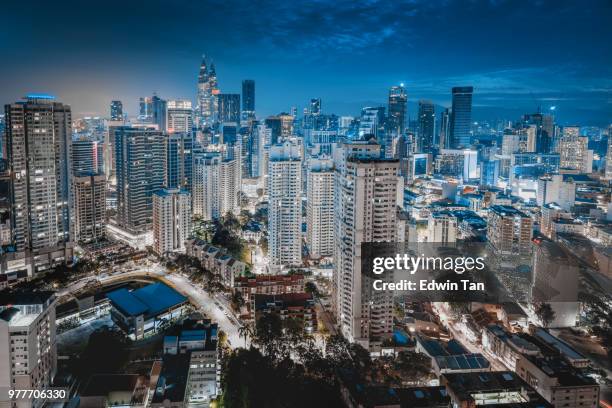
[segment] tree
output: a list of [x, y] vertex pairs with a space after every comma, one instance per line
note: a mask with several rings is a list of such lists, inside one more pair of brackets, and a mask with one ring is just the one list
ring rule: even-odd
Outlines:
[[235, 290], [232, 295], [231, 302], [232, 306], [235, 311], [239, 312], [241, 308], [245, 305], [245, 301], [243, 297], [241, 292], [237, 290]]
[[398, 372], [401, 379], [410, 382], [424, 382], [431, 377], [431, 360], [426, 355], [411, 351], [401, 351], [394, 361], [394, 369]]
[[247, 345], [247, 338], [251, 337], [252, 339], [254, 332], [253, 328], [251, 324], [246, 324], [239, 327], [238, 332], [240, 337], [244, 337], [245, 345], [245, 349]]
[[97, 373], [114, 373], [119, 372], [126, 363], [129, 355], [128, 350], [131, 342], [120, 330], [104, 327], [93, 332], [90, 336], [87, 345], [85, 349], [77, 361], [75, 369], [75, 373], [84, 381], [91, 375]]
[[311, 281], [309, 281], [305, 283], [305, 287], [304, 289], [306, 293], [308, 293], [312, 294], [315, 298], [319, 297], [319, 292], [317, 287], [315, 283]]
[[555, 313], [550, 304], [542, 302], [535, 305], [535, 313], [536, 315], [542, 323], [544, 327], [548, 327], [552, 323], [555, 318]]

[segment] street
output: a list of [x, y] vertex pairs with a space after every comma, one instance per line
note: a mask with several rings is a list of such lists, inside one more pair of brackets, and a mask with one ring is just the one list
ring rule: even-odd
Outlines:
[[244, 344], [244, 338], [241, 338], [238, 332], [240, 325], [237, 319], [234, 318], [231, 310], [227, 304], [221, 300], [221, 296], [212, 297], [199, 286], [192, 283], [185, 277], [178, 273], [170, 274], [167, 272], [166, 268], [159, 264], [154, 264], [149, 267], [143, 266], [128, 272], [120, 272], [104, 276], [96, 277], [87, 277], [80, 280], [57, 292], [59, 297], [64, 296], [75, 292], [96, 281], [103, 285], [107, 285], [116, 281], [125, 281], [130, 279], [152, 277], [158, 279], [172, 287], [185, 296], [189, 298], [190, 302], [200, 311], [219, 325], [219, 329], [224, 331], [227, 335], [228, 345], [233, 348]]

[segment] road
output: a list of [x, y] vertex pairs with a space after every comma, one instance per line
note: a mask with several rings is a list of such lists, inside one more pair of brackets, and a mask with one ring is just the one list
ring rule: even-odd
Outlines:
[[224, 331], [227, 334], [228, 344], [232, 349], [239, 346], [244, 346], [244, 338], [241, 338], [238, 331], [240, 324], [233, 314], [226, 302], [221, 300], [221, 296], [215, 296], [215, 298], [203, 290], [202, 286], [193, 283], [187, 278], [178, 273], [171, 274], [167, 272], [166, 268], [159, 264], [155, 264], [148, 266], [142, 266], [130, 271], [122, 272], [116, 272], [113, 274], [84, 278], [59, 291], [58, 292], [58, 297], [67, 295], [75, 292], [94, 282], [104, 285], [115, 282], [124, 281], [134, 278], [155, 278], [167, 284], [185, 296], [189, 298], [190, 302], [200, 311], [219, 325], [219, 329]]

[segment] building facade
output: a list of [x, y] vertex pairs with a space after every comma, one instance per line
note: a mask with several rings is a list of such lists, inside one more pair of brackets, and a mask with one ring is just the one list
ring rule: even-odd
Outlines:
[[302, 205], [301, 198], [302, 176], [302, 164], [300, 146], [287, 142], [283, 144], [271, 146], [270, 151], [268, 177], [268, 192], [269, 196], [268, 225], [270, 269], [279, 270], [285, 266], [296, 266], [302, 263], [301, 231]]
[[333, 163], [331, 159], [310, 159], [308, 165], [309, 165], [307, 182], [307, 231], [306, 240], [308, 247], [310, 258], [319, 258], [333, 255], [334, 241], [334, 224], [333, 220], [334, 212], [334, 178]]
[[156, 253], [161, 256], [170, 253], [185, 250], [185, 240], [191, 235], [191, 195], [187, 190], [173, 189], [163, 189], [154, 193], [153, 198], [153, 248]]
[[76, 242], [89, 242], [98, 240], [105, 236], [106, 216], [106, 179], [103, 173], [76, 173], [72, 179], [74, 219], [74, 234]]

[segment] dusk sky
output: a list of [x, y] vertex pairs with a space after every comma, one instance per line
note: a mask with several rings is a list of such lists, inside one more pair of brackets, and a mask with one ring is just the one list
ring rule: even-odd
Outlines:
[[291, 106], [303, 107], [312, 96], [323, 98], [323, 111], [357, 115], [361, 106], [385, 102], [389, 86], [404, 82], [412, 103], [423, 97], [445, 106], [450, 103], [450, 87], [460, 85], [474, 85], [475, 117], [497, 110], [511, 120], [512, 115], [556, 105], [559, 122], [604, 125], [612, 120], [612, 1], [594, 1], [406, 1], [182, 1], [4, 1], [0, 15], [0, 103], [10, 103], [30, 92], [47, 92], [72, 105], [74, 115], [107, 115], [110, 99], [121, 99], [130, 115], [135, 115], [138, 97], [151, 95], [155, 91], [165, 99], [195, 97], [197, 75], [202, 53], [215, 60], [221, 92], [240, 92], [241, 79], [256, 80], [256, 109], [260, 116], [289, 110]]

